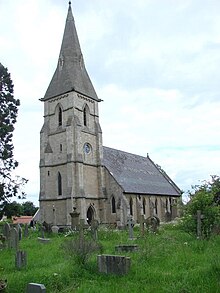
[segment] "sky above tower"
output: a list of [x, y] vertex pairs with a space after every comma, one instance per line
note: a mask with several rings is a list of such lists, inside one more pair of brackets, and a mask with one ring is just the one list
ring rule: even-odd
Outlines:
[[[150, 158], [162, 167], [183, 191], [191, 190], [191, 185], [199, 184], [212, 175], [220, 175], [220, 97], [219, 73], [220, 55], [220, 20], [219, 16], [220, 0], [207, 1], [203, 0], [110, 0], [106, 1], [100, 0], [74, 0], [71, 5], [86, 67], [98, 97], [104, 101], [99, 104], [100, 121], [103, 133], [103, 145], [144, 156], [149, 153]], [[48, 0], [0, 0], [0, 62], [8, 68], [15, 86], [15, 96], [21, 100], [18, 119], [14, 136], [15, 157], [20, 163], [16, 173], [30, 180], [26, 187], [27, 199], [33, 201], [37, 204], [39, 191], [39, 168], [40, 140], [39, 133], [43, 123], [43, 103], [38, 100], [43, 98], [56, 67], [59, 54], [68, 7], [68, 1]]]

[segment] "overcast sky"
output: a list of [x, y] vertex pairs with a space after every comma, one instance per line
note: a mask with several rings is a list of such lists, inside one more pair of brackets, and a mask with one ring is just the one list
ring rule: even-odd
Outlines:
[[[103, 133], [103, 145], [144, 156], [148, 154], [154, 162], [160, 165], [183, 191], [191, 190], [191, 185], [201, 184], [202, 180], [209, 180], [211, 175], [220, 175], [220, 61], [220, 0], [215, 0], [86, 0], [74, 0], [71, 4], [86, 67], [98, 95], [104, 101], [99, 104], [100, 121]], [[27, 199], [38, 204], [39, 186], [39, 133], [43, 123], [43, 103], [38, 100], [44, 96], [57, 64], [68, 7], [68, 1], [60, 0], [0, 0], [0, 62], [8, 68], [15, 86], [15, 97], [21, 100], [18, 119], [14, 136], [15, 157], [20, 163], [16, 173], [30, 180], [26, 187]]]

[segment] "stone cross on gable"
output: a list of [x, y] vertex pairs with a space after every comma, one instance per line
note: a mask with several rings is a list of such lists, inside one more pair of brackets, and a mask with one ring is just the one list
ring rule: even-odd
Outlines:
[[133, 237], [133, 230], [134, 224], [133, 217], [132, 216], [128, 216], [127, 222], [129, 230], [129, 239], [131, 239], [132, 241]]

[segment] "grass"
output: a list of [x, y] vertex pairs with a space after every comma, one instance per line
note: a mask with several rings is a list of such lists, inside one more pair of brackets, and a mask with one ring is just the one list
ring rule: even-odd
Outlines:
[[[56, 292], [67, 293], [73, 292], [110, 293], [110, 292], [127, 293], [133, 292], [162, 293], [170, 292], [177, 293], [207, 293], [205, 292], [215, 293], [220, 292], [220, 236], [214, 236], [207, 240], [198, 240], [173, 225], [166, 225], [161, 227], [157, 234], [147, 233], [143, 238], [139, 237], [139, 230], [135, 227], [135, 235], [138, 239], [131, 241], [139, 247], [139, 252], [127, 253], [122, 253], [131, 257], [132, 266], [129, 274], [124, 276], [106, 275], [98, 273], [96, 255], [94, 253], [86, 264], [80, 265], [73, 261], [75, 258], [68, 258], [66, 253], [61, 247], [66, 238], [62, 235], [50, 235], [51, 241], [46, 244], [39, 243], [37, 239], [37, 232], [32, 232], [27, 239], [22, 239], [20, 243], [20, 250], [27, 251], [28, 258], [27, 267], [20, 270], [15, 269], [15, 250], [4, 249], [0, 251], [0, 279], [5, 277], [8, 281], [7, 292], [14, 293], [25, 292], [26, 285], [30, 282], [42, 283], [46, 286], [47, 292], [56, 293]], [[108, 254], [115, 254], [115, 246], [119, 244], [127, 244], [131, 242], [126, 231], [103, 230], [98, 233], [99, 241], [103, 247], [103, 253]]]

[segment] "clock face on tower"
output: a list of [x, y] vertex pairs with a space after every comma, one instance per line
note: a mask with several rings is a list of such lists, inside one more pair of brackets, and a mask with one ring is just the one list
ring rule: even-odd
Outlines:
[[89, 143], [85, 143], [83, 147], [84, 153], [89, 154], [91, 151], [91, 145]]

